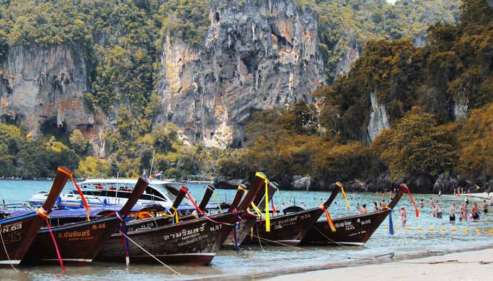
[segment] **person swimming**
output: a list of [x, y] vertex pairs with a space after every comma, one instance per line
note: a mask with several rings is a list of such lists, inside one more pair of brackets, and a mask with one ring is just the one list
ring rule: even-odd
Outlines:
[[483, 202], [483, 213], [486, 214], [489, 212], [489, 205], [485, 199]]
[[366, 204], [363, 204], [359, 211], [359, 212], [361, 215], [365, 215], [368, 214], [368, 210]]

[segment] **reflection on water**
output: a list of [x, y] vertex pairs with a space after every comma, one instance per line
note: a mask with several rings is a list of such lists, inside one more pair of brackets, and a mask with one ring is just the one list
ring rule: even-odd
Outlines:
[[[443, 219], [432, 218], [429, 203], [430, 195], [415, 195], [417, 200], [424, 199], [427, 205], [421, 212], [421, 218], [415, 219], [409, 199], [405, 195], [397, 207], [405, 207], [408, 211], [408, 227], [404, 229], [400, 226], [398, 212], [394, 211], [393, 219], [396, 233], [393, 237], [388, 234], [388, 220], [384, 222], [367, 244], [363, 247], [256, 247], [250, 246], [243, 248], [240, 252], [230, 251], [220, 251], [210, 267], [197, 267], [173, 266], [183, 276], [174, 276], [164, 267], [157, 265], [131, 265], [128, 269], [122, 264], [96, 263], [90, 266], [68, 266], [66, 275], [59, 274], [60, 268], [53, 266], [45, 266], [30, 268], [20, 268], [19, 273], [9, 269], [0, 269], [0, 280], [65, 280], [90, 281], [97, 280], [126, 281], [135, 280], [144, 281], [170, 279], [184, 279], [214, 275], [250, 273], [275, 269], [326, 264], [333, 262], [348, 261], [383, 255], [390, 253], [402, 254], [425, 251], [433, 251], [461, 249], [493, 244], [493, 215], [482, 216], [480, 222], [465, 222], [452, 225], [448, 222], [447, 210], [452, 202], [458, 202], [462, 199], [451, 196], [441, 196], [439, 200], [444, 214]], [[0, 200], [4, 199], [8, 203], [26, 200], [35, 192], [47, 190], [51, 184], [50, 182], [18, 181], [0, 181]], [[294, 203], [307, 207], [317, 206], [329, 196], [329, 192], [303, 192], [281, 191], [274, 199], [277, 209], [281, 209]], [[356, 204], [367, 204], [371, 208], [373, 202], [379, 202], [383, 199], [389, 200], [389, 194], [384, 197], [380, 194], [348, 194], [352, 210], [346, 210], [344, 202], [340, 196], [330, 209], [333, 217], [355, 212]], [[217, 190], [212, 199], [215, 202], [231, 201], [236, 191]], [[203, 185], [191, 185], [190, 189], [196, 198], [201, 198], [203, 190]]]

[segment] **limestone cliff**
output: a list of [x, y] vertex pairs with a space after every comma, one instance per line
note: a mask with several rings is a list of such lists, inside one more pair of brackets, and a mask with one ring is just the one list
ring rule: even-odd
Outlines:
[[8, 54], [0, 69], [0, 116], [3, 122], [15, 123], [24, 127], [34, 136], [39, 135], [44, 130], [53, 130], [70, 131], [77, 128], [81, 130], [89, 139], [98, 140], [97, 123], [95, 116], [84, 104], [83, 94], [88, 91], [88, 71], [84, 56], [78, 48], [66, 46], [38, 47], [39, 46], [16, 46], [9, 49]]
[[160, 122], [173, 122], [183, 129], [186, 136], [193, 142], [202, 142], [209, 146], [223, 147], [232, 143], [239, 142], [242, 138], [241, 126], [254, 110], [283, 106], [300, 101], [312, 102], [311, 92], [323, 82], [323, 65], [318, 48], [318, 27], [316, 17], [310, 10], [299, 8], [293, 0], [241, 1], [216, 0], [211, 2], [209, 12], [210, 26], [202, 49], [194, 49], [170, 35], [165, 39], [161, 63], [162, 78], [157, 89], [162, 98], [163, 113]]

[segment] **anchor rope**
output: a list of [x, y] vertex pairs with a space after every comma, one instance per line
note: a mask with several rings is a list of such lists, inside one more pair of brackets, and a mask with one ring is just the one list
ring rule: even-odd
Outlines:
[[[305, 250], [301, 247], [299, 247], [291, 245], [277, 241], [273, 240], [271, 240], [258, 236], [254, 235], [254, 237], [258, 238], [259, 240], [263, 240], [269, 243], [276, 244], [290, 248], [292, 248], [298, 250]], [[257, 230], [258, 232], [258, 227]]]
[[[0, 224], [0, 238], [2, 243], [3, 249], [9, 262], [11, 261], [11, 259], [5, 244], [2, 233], [2, 228]], [[18, 272], [18, 271], [12, 263], [9, 263], [10, 267], [16, 272]]]
[[320, 234], [328, 241], [333, 243], [338, 246], [342, 246], [345, 244], [336, 241], [332, 239], [331, 239], [327, 236], [321, 231], [316, 227], [314, 225], [314, 229]]
[[181, 274], [170, 266], [165, 263], [157, 257], [151, 253], [142, 246], [132, 239], [126, 234], [125, 234], [120, 231], [121, 234], [133, 244], [145, 253], [172, 272], [176, 275], [182, 276], [181, 275]]
[[[126, 266], [128, 267], [130, 263], [130, 259], [129, 250], [128, 240], [122, 235], [121, 236], [121, 241], [124, 247], [125, 254], [125, 258]], [[126, 223], [123, 218], [122, 218], [118, 212], [115, 212], [115, 216], [120, 220], [120, 232], [126, 234], [127, 232], [127, 228]]]

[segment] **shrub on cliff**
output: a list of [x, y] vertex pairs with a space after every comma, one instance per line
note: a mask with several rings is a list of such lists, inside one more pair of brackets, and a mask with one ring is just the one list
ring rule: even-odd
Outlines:
[[463, 174], [472, 178], [478, 179], [482, 181], [486, 181], [493, 176], [493, 102], [484, 107], [473, 111], [468, 119], [461, 126], [458, 133], [458, 137], [460, 146], [459, 155], [459, 171]]
[[376, 139], [372, 146], [379, 156], [389, 168], [391, 175], [394, 180], [410, 175], [425, 174], [429, 174], [436, 176], [445, 171], [452, 171], [456, 165], [457, 153], [457, 146], [455, 138], [453, 134], [443, 127], [437, 126], [437, 122], [432, 115], [424, 112], [419, 108], [415, 107], [407, 114], [395, 124], [393, 128], [385, 131]]

